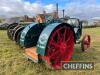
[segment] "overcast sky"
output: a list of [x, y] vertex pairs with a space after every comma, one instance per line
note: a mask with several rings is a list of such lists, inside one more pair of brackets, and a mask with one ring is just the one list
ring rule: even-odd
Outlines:
[[6, 17], [21, 16], [26, 15], [33, 16], [39, 13], [42, 13], [44, 9], [45, 10], [48, 12], [51, 12], [55, 10], [55, 4], [58, 3], [59, 5], [59, 13], [61, 17], [61, 10], [64, 9], [65, 9], [65, 14], [72, 17], [76, 17], [82, 19], [88, 19], [96, 17], [100, 17], [100, 0], [0, 0], [0, 17]]

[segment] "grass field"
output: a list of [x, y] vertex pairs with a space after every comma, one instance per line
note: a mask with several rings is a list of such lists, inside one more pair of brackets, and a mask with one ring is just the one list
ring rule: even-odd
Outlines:
[[9, 40], [7, 36], [6, 31], [2, 30], [0, 30], [0, 75], [100, 75], [100, 29], [99, 27], [97, 28], [93, 28], [83, 29], [83, 34], [86, 33], [91, 35], [92, 40], [91, 47], [88, 52], [82, 53], [81, 50], [80, 45], [76, 45], [74, 51], [73, 55], [72, 56], [71, 61], [94, 61], [95, 63], [95, 70], [91, 71], [92, 70], [88, 71], [90, 70], [84, 71], [84, 70], [79, 71], [75, 70], [71, 71], [72, 70], [52, 70], [47, 68], [43, 63], [37, 64], [31, 62], [26, 60], [25, 56], [23, 55], [24, 51], [24, 50], [17, 45], [13, 41]]

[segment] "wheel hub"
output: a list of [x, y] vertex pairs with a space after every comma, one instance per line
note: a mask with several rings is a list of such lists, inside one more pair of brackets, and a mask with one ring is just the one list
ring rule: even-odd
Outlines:
[[66, 43], [61, 43], [60, 48], [62, 49], [66, 49], [67, 47]]

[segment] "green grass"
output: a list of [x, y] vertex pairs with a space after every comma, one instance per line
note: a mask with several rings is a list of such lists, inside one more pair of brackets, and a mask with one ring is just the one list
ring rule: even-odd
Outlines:
[[24, 50], [17, 45], [13, 41], [9, 40], [7, 36], [6, 31], [2, 30], [0, 30], [0, 75], [100, 75], [100, 28], [86, 28], [88, 29], [83, 29], [83, 34], [85, 34], [86, 33], [91, 35], [92, 40], [91, 47], [88, 52], [82, 53], [81, 50], [80, 45], [75, 45], [75, 47], [74, 52], [72, 56], [71, 61], [94, 61], [95, 63], [95, 70], [91, 71], [77, 71], [73, 70], [75, 71], [67, 70], [52, 70], [46, 67], [43, 63], [37, 64], [31, 62], [26, 60], [25, 56], [23, 55], [24, 51]]

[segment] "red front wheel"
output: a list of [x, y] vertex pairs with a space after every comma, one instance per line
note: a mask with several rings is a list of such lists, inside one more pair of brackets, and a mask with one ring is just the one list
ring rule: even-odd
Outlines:
[[81, 44], [82, 50], [83, 52], [87, 51], [87, 50], [90, 46], [90, 44], [91, 40], [90, 35], [85, 35], [82, 40]]
[[46, 52], [46, 58], [48, 62], [53, 68], [57, 69], [61, 69], [61, 61], [69, 61], [72, 55], [73, 50], [74, 46], [74, 34], [71, 28], [66, 26], [62, 26], [64, 27], [59, 27], [52, 32], [48, 41]]

